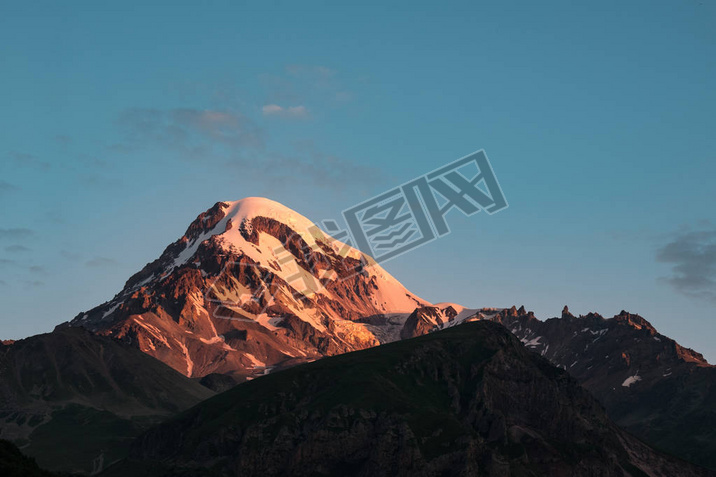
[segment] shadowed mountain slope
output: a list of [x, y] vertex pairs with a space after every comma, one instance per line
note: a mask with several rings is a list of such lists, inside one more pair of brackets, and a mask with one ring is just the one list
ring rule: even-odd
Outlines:
[[561, 317], [540, 321], [531, 313], [514, 308], [500, 312], [494, 319], [507, 327], [531, 350], [543, 356], [572, 375], [604, 405], [610, 417], [619, 425], [652, 445], [709, 468], [716, 469], [716, 367], [711, 365], [698, 353], [661, 334], [646, 320], [640, 316], [623, 311], [612, 318], [606, 319], [595, 313], [577, 317], [573, 316], [566, 307]]
[[598, 403], [565, 372], [524, 348], [504, 327], [488, 321], [469, 323], [417, 338], [321, 360], [242, 384], [202, 403], [142, 435], [134, 443], [129, 458], [108, 469], [103, 475], [164, 476], [315, 476], [324, 475], [363, 476], [481, 475], [490, 476], [689, 476], [713, 474], [654, 451], [613, 424]]
[[57, 470], [89, 472], [120, 457], [133, 437], [148, 427], [213, 395], [212, 391], [140, 351], [109, 338], [93, 334], [81, 328], [59, 328], [55, 332], [35, 336], [6, 345], [0, 345], [0, 436], [22, 445], [23, 452], [36, 458], [41, 467]]

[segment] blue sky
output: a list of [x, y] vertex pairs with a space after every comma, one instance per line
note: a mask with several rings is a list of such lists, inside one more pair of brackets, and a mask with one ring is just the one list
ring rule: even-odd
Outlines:
[[113, 296], [130, 276], [182, 234], [192, 218], [218, 201], [259, 195], [278, 200], [314, 220], [338, 217], [343, 209], [476, 150], [485, 148], [511, 207], [495, 215], [449, 216], [452, 234], [386, 264], [386, 268], [414, 292], [431, 301], [453, 301], [472, 306], [524, 305], [542, 319], [557, 315], [566, 303], [575, 314], [595, 311], [610, 316], [624, 309], [646, 316], [660, 331], [716, 360], [716, 219], [715, 214], [716, 6], [709, 2], [597, 2], [590, 4], [515, 2], [362, 2], [353, 6], [324, 2], [178, 2], [1, 2], [0, 7], [0, 294], [0, 337], [17, 338], [44, 331]]

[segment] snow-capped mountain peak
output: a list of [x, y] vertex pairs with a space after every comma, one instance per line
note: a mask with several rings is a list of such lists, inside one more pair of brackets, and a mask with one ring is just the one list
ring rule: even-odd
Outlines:
[[399, 326], [415, 308], [430, 304], [411, 293], [371, 258], [325, 234], [307, 218], [275, 201], [256, 196], [232, 202], [219, 202], [196, 218], [181, 238], [166, 248], [162, 255], [128, 280], [123, 290], [112, 300], [77, 317], [70, 323], [124, 339], [190, 376], [201, 376], [214, 372], [251, 375], [280, 366], [375, 345], [398, 336], [394, 329], [389, 332], [377, 325], [374, 316], [392, 316], [392, 328]]

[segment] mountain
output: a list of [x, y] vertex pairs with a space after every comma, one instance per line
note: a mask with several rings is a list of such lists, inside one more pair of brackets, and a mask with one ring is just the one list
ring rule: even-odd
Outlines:
[[89, 473], [122, 456], [132, 438], [150, 426], [213, 395], [210, 390], [136, 349], [122, 344], [108, 337], [99, 336], [81, 328], [64, 327], [48, 333], [0, 345], [0, 437], [11, 440], [22, 447], [24, 453], [35, 458], [40, 465], [46, 469]]
[[510, 329], [529, 349], [543, 356], [572, 375], [604, 405], [611, 419], [628, 431], [657, 447], [709, 468], [716, 469], [716, 368], [708, 363], [699, 353], [681, 346], [673, 340], [661, 334], [644, 318], [624, 311], [608, 320], [595, 313], [574, 317], [566, 306], [561, 317], [540, 321], [530, 312], [514, 308], [499, 312], [493, 319]]
[[166, 248], [162, 255], [128, 280], [123, 290], [110, 301], [76, 317], [69, 323], [105, 335], [115, 337], [162, 361], [188, 377], [201, 377], [217, 373], [231, 375], [239, 381], [300, 363], [369, 347], [398, 339], [405, 320], [414, 309], [429, 304], [411, 293], [369, 257], [323, 233], [306, 218], [278, 203], [264, 198], [247, 198], [234, 202], [219, 202], [196, 218], [181, 238]]
[[480, 320], [493, 319], [501, 309], [493, 308], [472, 309], [453, 303], [437, 303], [439, 304], [419, 307], [412, 312], [405, 321], [400, 332], [400, 339], [407, 339], [422, 335], [426, 333], [443, 329], [467, 322]]
[[323, 233], [306, 218], [280, 204], [263, 198], [249, 198], [233, 202], [219, 202], [196, 218], [180, 239], [168, 246], [161, 256], [130, 278], [115, 298], [76, 317], [66, 325], [110, 337], [160, 360], [186, 376], [200, 378], [203, 385], [220, 393], [238, 383], [303, 363], [444, 330], [469, 321], [494, 320], [509, 328], [526, 346], [575, 376], [606, 408], [611, 418], [634, 434], [665, 450], [716, 469], [716, 409], [714, 368], [694, 352], [657, 333], [645, 319], [625, 312], [607, 321], [596, 313], [577, 318], [565, 310], [561, 319], [540, 321], [523, 309], [469, 309], [453, 303], [431, 304], [409, 292], [369, 257]]
[[371, 476], [483, 475], [488, 476], [677, 476], [716, 475], [659, 453], [619, 429], [606, 416], [602, 407], [569, 375], [527, 349], [503, 327], [490, 321], [477, 321], [413, 339], [325, 359], [254, 380], [212, 398], [143, 434], [134, 443], [129, 457], [108, 469], [102, 476], [316, 476], [320, 475]]

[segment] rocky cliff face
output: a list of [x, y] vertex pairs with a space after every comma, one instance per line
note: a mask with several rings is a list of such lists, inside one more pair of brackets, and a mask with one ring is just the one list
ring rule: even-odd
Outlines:
[[70, 324], [121, 339], [188, 376], [200, 377], [215, 373], [229, 374], [241, 380], [300, 363], [373, 346], [395, 338], [393, 334], [369, 317], [391, 317], [395, 329], [414, 308], [428, 304], [409, 292], [370, 258], [322, 233], [307, 219], [269, 199], [249, 198], [234, 202], [220, 202], [199, 216], [188, 228], [184, 236], [165, 250], [161, 257], [130, 278], [122, 291], [110, 301], [76, 317]]
[[714, 475], [660, 454], [615, 427], [595, 400], [566, 373], [526, 350], [505, 328], [490, 322], [476, 322], [416, 338], [301, 366], [236, 387], [151, 430], [136, 441], [129, 458], [109, 469], [104, 475], [205, 476], [351, 475], [360, 476], [482, 475], [491, 476], [526, 475], [574, 476], [677, 476]]
[[699, 353], [681, 346], [673, 340], [661, 334], [644, 318], [624, 311], [608, 320], [595, 313], [574, 317], [566, 306], [561, 317], [540, 321], [523, 308], [513, 308], [496, 314], [494, 319], [508, 328], [530, 349], [570, 373], [603, 404], [612, 419], [627, 430], [653, 445], [705, 466], [716, 469], [716, 367], [708, 364]]

